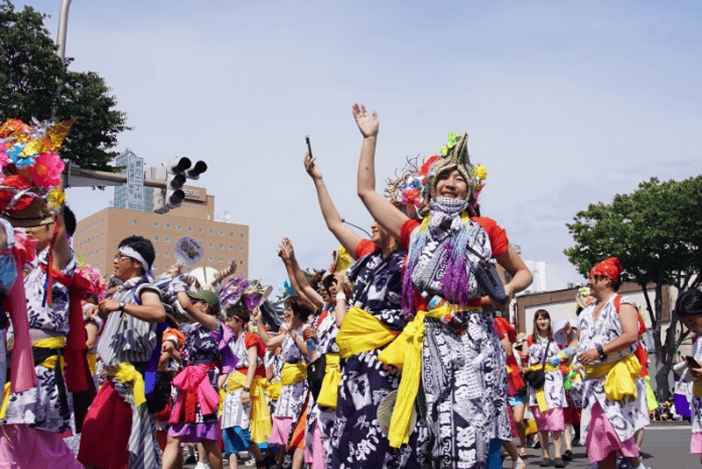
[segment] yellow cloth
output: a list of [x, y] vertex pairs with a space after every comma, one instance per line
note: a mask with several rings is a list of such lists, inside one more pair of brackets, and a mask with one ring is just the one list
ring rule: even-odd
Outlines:
[[[255, 376], [250, 386], [251, 408], [250, 420], [251, 424], [251, 440], [255, 443], [262, 443], [267, 441], [271, 433], [271, 417], [265, 397], [264, 391], [268, 386], [268, 380], [259, 376]], [[240, 372], [234, 372], [229, 374], [226, 384], [227, 393], [230, 393], [245, 387], [247, 376]]]
[[641, 371], [641, 365], [633, 353], [616, 362], [590, 365], [585, 365], [585, 374], [588, 379], [597, 379], [607, 375], [604, 386], [605, 392], [608, 399], [618, 401], [628, 398], [636, 399], [638, 394], [635, 380], [639, 375]]
[[[693, 383], [692, 392], [694, 397], [702, 397], [702, 381], [696, 380]], [[650, 382], [650, 377], [649, 380]]]
[[320, 406], [336, 410], [338, 397], [338, 390], [341, 378], [340, 367], [340, 355], [337, 353], [327, 353], [325, 356], [326, 362], [325, 373], [319, 394], [316, 402]]
[[[39, 340], [32, 344], [33, 347], [37, 347], [51, 349], [57, 349], [65, 347], [65, 336], [58, 336]], [[0, 420], [5, 418], [5, 414], [8, 406], [11, 393], [10, 383], [9, 381], [4, 385], [2, 403], [0, 406]], [[55, 368], [58, 356], [54, 355], [49, 357], [39, 364], [35, 364], [35, 366], [40, 365], [51, 370]], [[64, 364], [63, 359], [61, 356], [61, 368]]]
[[277, 401], [280, 395], [282, 388], [282, 384], [279, 380], [275, 380], [277, 381], [274, 381], [268, 386], [267, 393], [271, 401]]
[[[535, 397], [536, 398], [539, 410], [541, 413], [545, 413], [548, 409], [544, 391], [543, 387], [536, 389], [534, 389]], [[559, 371], [560, 373], [560, 368], [557, 366], [553, 366], [547, 363], [546, 362], [544, 369], [545, 372], [550, 372]], [[530, 366], [526, 371], [536, 371], [542, 368], [542, 363], [538, 363]]]
[[145, 394], [145, 384], [142, 375], [129, 362], [123, 362], [108, 371], [108, 375], [116, 379], [122, 383], [130, 387], [134, 396], [135, 406], [137, 407], [146, 401]]
[[346, 314], [337, 335], [336, 342], [339, 348], [341, 358], [345, 358], [365, 352], [377, 349], [393, 341], [397, 335], [386, 326], [377, 318], [363, 309], [356, 307], [352, 307]]
[[87, 358], [90, 372], [94, 376], [96, 372], [97, 354], [93, 352], [91, 352], [87, 354]]
[[[654, 392], [650, 383], [650, 376], [646, 375], [644, 379], [646, 380], [647, 404], [648, 410], [652, 411], [658, 408], [658, 402]], [[696, 387], [700, 388], [696, 390], [695, 386], [698, 382], [696, 381], [693, 385], [693, 395], [698, 397], [702, 397], [702, 383]], [[699, 395], [694, 393], [699, 392]]]
[[421, 375], [423, 340], [425, 328], [424, 322], [426, 317], [435, 318], [442, 318], [452, 314], [457, 310], [456, 306], [445, 302], [436, 308], [429, 311], [418, 311], [414, 319], [406, 325], [399, 337], [377, 356], [381, 362], [398, 367], [403, 370], [400, 384], [398, 389], [396, 402], [392, 415], [388, 435], [390, 446], [398, 448], [403, 444], [408, 443], [411, 430], [410, 426], [412, 409], [417, 395]]
[[283, 386], [292, 385], [301, 382], [306, 379], [307, 369], [307, 365], [301, 362], [295, 363], [288, 363], [286, 362], [283, 366], [281, 374], [281, 382]]

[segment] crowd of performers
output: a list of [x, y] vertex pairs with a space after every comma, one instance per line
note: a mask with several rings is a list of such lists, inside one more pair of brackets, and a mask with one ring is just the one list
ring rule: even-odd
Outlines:
[[[541, 440], [544, 466], [564, 467], [572, 455], [565, 425], [580, 422], [580, 441], [587, 446], [588, 459], [603, 469], [614, 468], [618, 457], [626, 457], [633, 468], [643, 468], [635, 436], [648, 424], [647, 387], [641, 369], [639, 316], [633, 303], [617, 294], [623, 267], [613, 257], [593, 266], [588, 282], [592, 299], [557, 339], [547, 310], [534, 315], [533, 334], [524, 340], [500, 314], [514, 294], [530, 286], [532, 275], [496, 221], [480, 215], [478, 199], [488, 173], [468, 159], [467, 136], [450, 133], [439, 154], [407, 168], [383, 196], [375, 190], [374, 158], [379, 126], [377, 115], [356, 104], [352, 112], [363, 138], [358, 170], [358, 195], [374, 219], [371, 238], [366, 240], [345, 225], [335, 208], [314, 158], [307, 153], [303, 164], [315, 186], [323, 219], [340, 244], [329, 269], [311, 276], [298, 263], [291, 241], [284, 237], [278, 251], [289, 275], [290, 291], [280, 302], [281, 322], [262, 285], [239, 278], [202, 285], [175, 266], [168, 275], [153, 277], [154, 248], [149, 240], [135, 234], [121, 241], [115, 252], [112, 275], [107, 285], [90, 266], [80, 265], [68, 242], [77, 224], [54, 180], [35, 177], [44, 154], [55, 154], [68, 128], [32, 126], [13, 121], [0, 129], [5, 198], [0, 195], [2, 255], [0, 337], [0, 371], [0, 468], [182, 468], [185, 445], [198, 444], [201, 467], [221, 468], [225, 457], [234, 469], [243, 450], [254, 456], [257, 467], [366, 468], [501, 468], [500, 449], [504, 445], [515, 468], [523, 468], [527, 441], [525, 412], [532, 414]], [[677, 310], [682, 322], [696, 334], [702, 333], [700, 292], [681, 295]], [[701, 392], [695, 387], [692, 453], [702, 454]], [[31, 210], [35, 198], [48, 200], [48, 214]], [[702, 349], [696, 341], [694, 356], [702, 362]], [[702, 384], [702, 368], [690, 373]], [[549, 438], [553, 441], [554, 459], [549, 457]]]

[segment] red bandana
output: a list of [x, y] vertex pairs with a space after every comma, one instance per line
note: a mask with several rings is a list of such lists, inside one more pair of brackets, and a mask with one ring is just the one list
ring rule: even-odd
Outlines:
[[599, 263], [594, 266], [589, 273], [589, 276], [598, 277], [607, 277], [618, 284], [620, 283], [620, 274], [625, 271], [617, 257], [610, 257]]

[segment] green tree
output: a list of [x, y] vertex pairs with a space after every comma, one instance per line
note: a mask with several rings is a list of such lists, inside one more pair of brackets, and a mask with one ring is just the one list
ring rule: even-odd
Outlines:
[[[699, 283], [702, 257], [702, 175], [678, 182], [673, 180], [661, 183], [657, 178], [639, 184], [639, 189], [630, 194], [616, 195], [612, 203], [608, 205], [601, 203], [589, 205], [587, 210], [578, 212], [572, 224], [566, 224], [574, 238], [576, 245], [563, 251], [574, 266], [585, 276], [594, 264], [610, 256], [617, 256], [626, 270], [623, 280], [637, 283], [641, 287], [652, 326], [655, 345], [655, 354], [659, 367], [655, 377], [660, 399], [666, 400], [670, 397], [668, 379], [677, 349], [689, 332], [680, 333], [679, 321], [674, 313], [662, 339], [662, 328], [661, 319], [663, 308], [662, 290], [664, 285], [674, 286], [679, 290], [684, 290]], [[655, 283], [655, 296], [652, 303], [646, 285]]]
[[109, 150], [117, 144], [117, 134], [130, 128], [126, 126], [126, 114], [115, 109], [116, 100], [102, 78], [94, 72], [79, 73], [68, 70], [69, 60], [63, 61], [56, 53], [56, 45], [51, 38], [43, 23], [46, 16], [27, 6], [19, 13], [9, 0], [1, 0], [0, 5], [0, 122], [10, 118], [17, 118], [29, 123], [33, 117], [39, 120], [55, 119], [60, 122], [74, 117], [78, 118], [65, 140], [62, 157], [85, 168], [110, 170], [108, 163], [119, 154]]

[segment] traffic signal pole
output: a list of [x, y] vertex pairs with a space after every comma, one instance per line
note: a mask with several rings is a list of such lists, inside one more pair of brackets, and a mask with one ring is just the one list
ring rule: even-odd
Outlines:
[[[127, 175], [102, 171], [90, 170], [81, 168], [69, 162], [66, 177], [66, 187], [93, 187], [116, 186], [120, 186], [127, 183]], [[167, 185], [166, 180], [155, 180], [144, 178], [144, 186], [162, 189], [166, 189]]]

